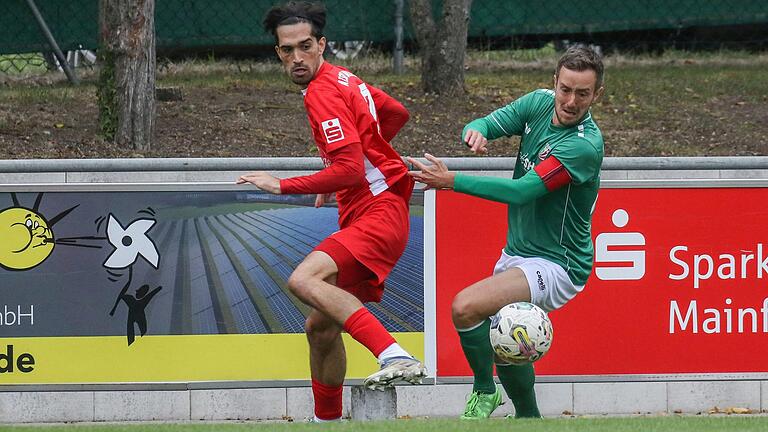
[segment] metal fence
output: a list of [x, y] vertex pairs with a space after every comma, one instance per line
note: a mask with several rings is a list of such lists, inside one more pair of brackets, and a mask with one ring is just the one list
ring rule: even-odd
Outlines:
[[[586, 4], [582, 1], [566, 0], [555, 2], [516, 0], [473, 0], [469, 34], [470, 46], [489, 49], [508, 48], [535, 48], [550, 44], [559, 45], [573, 41], [597, 44], [608, 50], [719, 49], [764, 49], [768, 47], [768, 0], [632, 0], [621, 2], [613, 0], [595, 0]], [[268, 0], [157, 0], [156, 5], [156, 41], [159, 55], [201, 53], [255, 55], [269, 51], [274, 40], [261, 29], [261, 21], [266, 11], [276, 2]], [[98, 49], [98, 0], [2, 0], [4, 10], [0, 14], [0, 72], [11, 73], [26, 70], [43, 70], [57, 67], [50, 45], [30, 10], [30, 3], [35, 4], [62, 51], [70, 53], [70, 61], [90, 65], [90, 53]], [[334, 52], [341, 56], [353, 55], [364, 47], [375, 46], [385, 52], [391, 52], [395, 36], [395, 1], [327, 0], [328, 18], [326, 33]], [[406, 49], [414, 49], [412, 26], [408, 18], [406, 0], [403, 32]], [[437, 11], [442, 0], [436, 0], [435, 7]]]

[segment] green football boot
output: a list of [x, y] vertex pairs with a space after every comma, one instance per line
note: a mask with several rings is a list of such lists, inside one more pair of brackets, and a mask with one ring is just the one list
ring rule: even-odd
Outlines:
[[489, 394], [474, 392], [471, 394], [468, 401], [464, 412], [460, 419], [465, 420], [476, 420], [489, 418], [490, 416], [496, 408], [503, 404], [501, 393], [497, 386], [495, 393]]

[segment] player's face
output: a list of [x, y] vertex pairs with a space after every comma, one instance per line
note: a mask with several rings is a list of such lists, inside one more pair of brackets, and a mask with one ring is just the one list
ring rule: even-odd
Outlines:
[[593, 102], [602, 94], [603, 88], [596, 88], [596, 81], [597, 79], [595, 71], [589, 69], [582, 71], [576, 71], [561, 67], [559, 74], [554, 77], [555, 91], [555, 115], [553, 119], [553, 124], [564, 126], [572, 126], [577, 124], [585, 116]]
[[277, 26], [276, 32], [278, 44], [275, 48], [285, 70], [293, 82], [305, 88], [313, 78], [323, 62], [323, 54], [326, 44], [326, 39], [322, 36], [318, 41], [311, 33], [311, 24], [304, 22], [294, 24]]

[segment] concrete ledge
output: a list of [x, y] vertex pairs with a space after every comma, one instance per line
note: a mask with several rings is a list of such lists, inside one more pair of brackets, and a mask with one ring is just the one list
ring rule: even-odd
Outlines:
[[573, 396], [574, 413], [585, 414], [600, 414], [607, 412], [614, 414], [657, 413], [667, 411], [667, 383], [661, 382], [636, 382], [632, 383], [574, 383]]
[[[139, 391], [0, 391], [0, 423], [90, 422], [95, 421], [141, 421], [256, 420], [291, 419], [300, 421], [313, 415], [312, 393], [310, 387], [222, 389], [174, 391], [151, 390]], [[535, 386], [542, 416], [553, 417], [564, 415], [609, 415], [681, 413], [694, 414], [715, 409], [746, 408], [755, 413], [768, 411], [768, 381], [709, 381], [540, 383]], [[397, 386], [391, 395], [373, 403], [370, 407], [390, 417], [458, 417], [463, 411], [472, 384], [439, 384], [416, 386]], [[350, 385], [344, 388], [344, 416], [361, 419], [368, 418], [353, 413], [355, 402]], [[498, 417], [514, 413], [514, 408], [504, 395], [505, 404], [492, 415]], [[376, 403], [396, 400], [396, 405], [383, 408]]]
[[266, 388], [262, 389], [239, 389], [217, 390], [190, 390], [190, 420], [234, 420], [263, 419], [281, 419], [286, 417], [286, 409], [287, 393], [285, 388]]
[[398, 399], [397, 416], [402, 417], [406, 416], [411, 417], [427, 416], [444, 417], [452, 417], [460, 415], [464, 409], [467, 398], [472, 389], [472, 384], [452, 384], [446, 385], [397, 386]]
[[755, 411], [768, 409], [768, 402], [761, 396], [761, 382], [753, 381], [719, 382], [699, 382], [695, 383], [685, 382], [668, 383], [668, 411], [673, 412], [677, 411], [686, 412], [700, 412], [715, 408], [725, 409], [731, 407], [747, 408]]
[[94, 421], [94, 392], [9, 392], [0, 394], [0, 423], [63, 422], [87, 422]]
[[[557, 416], [566, 413], [570, 413], [574, 412], [574, 384], [568, 383], [540, 383], [535, 386], [540, 413], [544, 416]], [[515, 413], [513, 408], [510, 403], [510, 412]]]
[[110, 391], [108, 392], [93, 392], [94, 416], [94, 421], [140, 421], [185, 419], [189, 417], [190, 397], [189, 391], [134, 391], [128, 392]]

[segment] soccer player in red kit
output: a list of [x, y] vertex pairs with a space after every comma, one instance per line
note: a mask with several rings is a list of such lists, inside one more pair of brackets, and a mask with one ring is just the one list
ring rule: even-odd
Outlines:
[[301, 87], [313, 136], [325, 165], [324, 169], [311, 175], [279, 179], [265, 172], [255, 172], [241, 176], [237, 183], [250, 183], [261, 189], [274, 194], [317, 194], [315, 205], [319, 207], [335, 192], [338, 205], [340, 229], [320, 243], [298, 266], [289, 278], [288, 285], [291, 292], [312, 308], [305, 325], [310, 351], [310, 366], [315, 407], [315, 421], [340, 419], [342, 415], [342, 391], [346, 368], [346, 357], [341, 331], [347, 332], [376, 356], [381, 366], [380, 370], [365, 379], [364, 384], [372, 389], [382, 389], [401, 381], [419, 384], [426, 373], [424, 366], [401, 347], [381, 323], [363, 306], [363, 302], [381, 301], [384, 281], [405, 249], [409, 231], [409, 201], [414, 184], [402, 159], [389, 143], [407, 121], [409, 114], [401, 104], [381, 90], [367, 84], [346, 69], [329, 64], [322, 59], [327, 40], [321, 35], [325, 24], [325, 10], [322, 5], [305, 2], [291, 2], [272, 8], [266, 15], [263, 26], [276, 37], [276, 51], [290, 79]]

